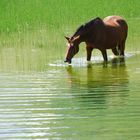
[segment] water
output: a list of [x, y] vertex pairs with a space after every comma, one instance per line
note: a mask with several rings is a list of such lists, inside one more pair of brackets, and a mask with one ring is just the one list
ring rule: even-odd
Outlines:
[[[140, 85], [139, 87], [140, 79], [140, 53], [127, 53], [124, 63], [119, 61], [122, 59], [117, 58], [115, 63], [110, 56], [110, 61], [107, 66], [102, 64], [102, 58], [97, 56], [92, 59], [96, 62], [91, 64], [87, 64], [84, 58], [75, 58], [72, 65], [66, 65], [60, 60], [47, 63], [44, 55], [39, 54], [43, 54], [44, 50], [37, 50], [31, 51], [27, 50], [27, 53], [35, 54], [26, 56], [22, 55], [17, 50], [10, 48], [11, 49], [1, 51], [1, 57], [0, 61], [1, 65], [0, 72], [0, 139], [5, 140], [26, 139], [43, 139], [66, 140], [64, 139], [73, 140], [89, 140], [93, 139], [100, 140], [104, 139], [105, 140], [139, 140], [140, 136], [140, 113], [139, 108], [140, 104], [139, 100]], [[13, 55], [5, 55], [10, 52]], [[22, 49], [24, 55], [26, 54]]]

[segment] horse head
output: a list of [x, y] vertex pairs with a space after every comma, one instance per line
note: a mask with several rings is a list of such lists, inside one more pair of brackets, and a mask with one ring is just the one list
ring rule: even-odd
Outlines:
[[79, 50], [79, 41], [80, 35], [77, 35], [79, 36], [68, 38], [70, 37], [65, 37], [67, 40], [68, 41], [67, 46], [68, 48], [65, 61], [64, 62], [72, 63], [71, 62], [71, 60], [75, 54], [77, 54]]

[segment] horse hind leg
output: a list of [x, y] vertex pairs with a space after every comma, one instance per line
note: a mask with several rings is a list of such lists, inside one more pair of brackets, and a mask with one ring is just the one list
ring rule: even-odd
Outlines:
[[125, 46], [125, 41], [122, 41], [118, 46], [119, 55], [122, 56], [124, 56]]
[[112, 49], [113, 54], [117, 56], [119, 55], [119, 53], [116, 47]]

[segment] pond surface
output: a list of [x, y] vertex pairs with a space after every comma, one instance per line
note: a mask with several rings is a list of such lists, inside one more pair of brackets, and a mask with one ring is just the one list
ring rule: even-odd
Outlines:
[[[140, 105], [140, 60], [140, 53], [127, 54], [124, 63], [118, 58], [114, 63], [114, 60], [110, 60], [109, 64], [105, 67], [100, 61], [101, 57], [94, 57], [94, 60], [93, 64], [87, 64], [84, 58], [75, 58], [71, 66], [65, 65], [60, 61], [47, 62], [44, 56], [39, 54], [43, 54], [44, 50], [40, 51], [33, 50], [35, 55], [28, 55], [30, 58], [21, 56], [20, 51], [16, 50], [16, 52], [11, 48], [7, 50], [1, 50], [1, 57], [0, 61], [1, 65], [0, 72], [0, 139], [4, 140], [13, 139], [26, 139], [42, 139], [67, 140], [65, 139], [74, 140], [90, 140], [94, 139], [99, 140], [140, 140], [140, 113], [139, 109]], [[13, 55], [7, 55], [10, 51]]]

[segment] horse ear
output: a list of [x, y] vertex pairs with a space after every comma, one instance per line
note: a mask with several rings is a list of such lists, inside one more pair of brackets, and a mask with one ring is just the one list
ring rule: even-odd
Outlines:
[[65, 37], [69, 42], [70, 38], [65, 36]]

